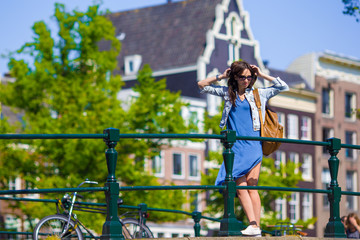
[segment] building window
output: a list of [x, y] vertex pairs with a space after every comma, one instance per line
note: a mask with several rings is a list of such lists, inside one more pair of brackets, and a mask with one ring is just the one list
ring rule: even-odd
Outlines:
[[[356, 173], [353, 171], [347, 171], [346, 174], [346, 191], [356, 192], [357, 190], [357, 180]], [[355, 196], [351, 196], [347, 195], [346, 198], [346, 208], [352, 211], [356, 211], [357, 209], [356, 199]]]
[[299, 134], [298, 133], [298, 116], [293, 114], [289, 114], [288, 117], [287, 125], [288, 127], [288, 138], [293, 139], [298, 139]]
[[135, 75], [138, 71], [140, 68], [142, 61], [142, 56], [140, 55], [132, 55], [130, 56], [125, 56], [124, 63], [124, 69], [125, 75]]
[[311, 140], [311, 119], [312, 118], [303, 116], [301, 119], [301, 139], [304, 140]]
[[229, 56], [228, 61], [228, 65], [229, 65], [234, 61], [238, 60], [239, 58], [239, 47], [240, 43], [239, 42], [241, 34], [240, 34], [243, 27], [242, 23], [239, 17], [235, 12], [231, 12], [225, 21], [226, 31], [227, 37], [229, 41], [228, 50], [228, 54]]
[[275, 159], [274, 164], [277, 169], [280, 169], [282, 163], [284, 165], [286, 162], [286, 153], [283, 151], [276, 151], [275, 154]]
[[[27, 181], [25, 181], [25, 189], [29, 189], [30, 190], [35, 189], [34, 186], [35, 185], [31, 182]], [[33, 198], [35, 199], [40, 198], [40, 194], [27, 194], [27, 198]]]
[[285, 118], [285, 114], [281, 112], [277, 112], [279, 124], [283, 126], [284, 127], [283, 130], [283, 137], [287, 136], [286, 135], [286, 127], [285, 122], [286, 124]]
[[330, 117], [334, 116], [333, 115], [333, 90], [329, 88], [323, 88], [322, 91], [322, 113], [327, 116]]
[[190, 111], [189, 125], [190, 127], [190, 133], [193, 133], [198, 132], [199, 127], [198, 126], [199, 121], [198, 117], [198, 113], [195, 111]]
[[[355, 145], [356, 143], [356, 133], [351, 131], [346, 131], [345, 134], [345, 142], [346, 144]], [[355, 159], [356, 159], [356, 153], [354, 149], [346, 148], [345, 149], [345, 154], [346, 158]]]
[[286, 199], [284, 198], [277, 198], [275, 201], [275, 208], [277, 215], [277, 219], [285, 220], [286, 218]]
[[[322, 185], [323, 189], [327, 189], [330, 183], [331, 179], [330, 173], [329, 169], [323, 167], [321, 177]], [[327, 194], [322, 194], [323, 196], [323, 207], [329, 207], [329, 202]]]
[[235, 32], [236, 26], [237, 26], [235, 17], [234, 16], [231, 20], [231, 36], [236, 36], [236, 30]]
[[235, 43], [231, 42], [229, 44], [229, 62], [231, 62], [235, 61], [239, 59], [239, 49], [236, 45]]
[[292, 193], [291, 196], [291, 200], [289, 202], [289, 214], [290, 222], [293, 223], [297, 222], [299, 218], [299, 193]]
[[302, 209], [302, 220], [306, 221], [307, 220], [313, 217], [313, 197], [311, 193], [305, 193], [303, 194]]
[[294, 152], [290, 152], [289, 155], [289, 157], [290, 161], [294, 163], [295, 164], [295, 168], [294, 172], [297, 173], [299, 172], [299, 167], [298, 169], [299, 161], [299, 154]]
[[313, 180], [312, 175], [312, 156], [309, 154], [303, 154], [302, 172], [302, 177], [304, 180], [311, 181]]
[[199, 178], [200, 174], [199, 173], [199, 159], [198, 155], [189, 155], [189, 177], [192, 178]]
[[[329, 128], [323, 128], [322, 131], [322, 139], [325, 143], [330, 137], [331, 139], [334, 135], [334, 133], [333, 129]], [[324, 146], [323, 149], [323, 154], [327, 154], [328, 152], [327, 147]]]
[[21, 227], [21, 220], [17, 217], [13, 215], [6, 215], [5, 220], [5, 229], [11, 230], [14, 231], [19, 231]]
[[173, 177], [176, 178], [182, 178], [184, 177], [183, 166], [183, 159], [182, 154], [176, 153], [174, 153], [173, 156]]
[[220, 112], [222, 112], [222, 108], [221, 110], [223, 104], [222, 103], [222, 99], [214, 95], [208, 94], [207, 97], [207, 103], [208, 101], [207, 108], [208, 112], [210, 116], [213, 116], [219, 113]]
[[190, 195], [190, 211], [199, 211], [198, 205], [199, 201], [198, 197], [199, 197], [197, 192], [192, 192], [191, 190]]
[[[12, 178], [10, 178], [8, 184], [9, 190], [17, 190], [21, 189], [21, 178], [18, 177], [14, 179]], [[13, 197], [17, 197], [17, 195], [15, 194], [13, 195], [11, 196]], [[10, 197], [9, 195], [8, 197]]]
[[152, 171], [155, 176], [159, 177], [163, 177], [164, 175], [164, 161], [163, 154], [161, 151], [159, 154], [153, 157], [152, 158]]
[[345, 92], [345, 118], [350, 120], [355, 121], [356, 120], [356, 116], [355, 112], [356, 108], [356, 98], [354, 93]]

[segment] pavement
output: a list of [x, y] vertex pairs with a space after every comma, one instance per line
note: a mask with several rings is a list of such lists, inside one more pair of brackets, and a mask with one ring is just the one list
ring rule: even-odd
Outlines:
[[[171, 240], [297, 240], [301, 239], [306, 240], [344, 240], [348, 238], [327, 238], [313, 237], [293, 236], [287, 235], [289, 236], [273, 236], [253, 237], [189, 237], [171, 238]], [[169, 240], [169, 238], [153, 238], [151, 239], [165, 240]]]

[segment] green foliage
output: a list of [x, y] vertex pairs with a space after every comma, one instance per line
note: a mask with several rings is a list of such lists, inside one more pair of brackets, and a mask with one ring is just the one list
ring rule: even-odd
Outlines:
[[[115, 36], [115, 29], [111, 22], [99, 12], [99, 6], [92, 6], [84, 13], [76, 11], [66, 12], [64, 5], [56, 4], [54, 17], [58, 26], [57, 36], [53, 38], [53, 34], [44, 22], [36, 22], [33, 27], [34, 39], [20, 48], [17, 54], [33, 56], [33, 65], [22, 59], [17, 59], [15, 53], [10, 60], [9, 67], [12, 76], [17, 81], [5, 85], [0, 90], [0, 100], [3, 104], [25, 112], [23, 119], [25, 123], [23, 130], [17, 126], [9, 126], [5, 120], [1, 120], [1, 133], [15, 132], [36, 134], [77, 133], [102, 133], [105, 128], [112, 127], [120, 129], [120, 133], [138, 132], [155, 133], [165, 132], [170, 133], [183, 133], [189, 130], [180, 115], [180, 109], [186, 105], [180, 101], [180, 93], [172, 93], [166, 89], [166, 80], [154, 81], [150, 67], [146, 65], [138, 74], [138, 83], [133, 90], [138, 95], [129, 102], [121, 102], [116, 98], [123, 84], [120, 76], [111, 75], [117, 66], [117, 57], [120, 50], [120, 43]], [[106, 146], [102, 140], [74, 139], [68, 140], [29, 140], [20, 142], [29, 146], [28, 150], [10, 144], [6, 141], [0, 141], [1, 188], [6, 190], [8, 178], [19, 176], [35, 188], [52, 188], [75, 187], [86, 178], [103, 183], [107, 176], [107, 168], [104, 153]], [[158, 180], [144, 169], [144, 160], [149, 159], [159, 151], [163, 142], [150, 140], [123, 139], [117, 144], [118, 160], [116, 175], [121, 185], [159, 185]], [[142, 191], [121, 192], [125, 204], [132, 205], [143, 202], [153, 207], [180, 209], [185, 200], [181, 191]], [[27, 203], [20, 206], [27, 215], [38, 218], [54, 213], [54, 206], [46, 206], [42, 203]], [[85, 214], [84, 223], [100, 233], [104, 218], [93, 214]], [[151, 221], [166, 221], [175, 220], [182, 216], [169, 214], [153, 213]], [[104, 193], [97, 193], [88, 198], [95, 197], [98, 202], [105, 202]], [[108, 42], [110, 48], [106, 50], [99, 50], [99, 42]], [[46, 198], [60, 198], [59, 194], [46, 194]], [[121, 105], [129, 105], [126, 110]]]
[[[276, 168], [274, 164], [274, 159], [264, 157], [262, 162], [262, 166], [260, 175], [259, 180], [259, 185], [262, 186], [290, 187], [296, 187], [297, 183], [302, 180], [301, 173], [298, 169], [299, 165], [289, 161], [285, 164], [281, 163], [280, 168]], [[275, 199], [280, 198], [285, 198], [291, 195], [291, 192], [267, 191], [262, 191], [260, 195], [262, 199], [262, 204], [265, 211], [272, 211], [271, 204]]]
[[360, 20], [360, 4], [359, 0], [342, 0], [344, 7], [343, 14], [356, 17], [355, 18], [358, 23]]

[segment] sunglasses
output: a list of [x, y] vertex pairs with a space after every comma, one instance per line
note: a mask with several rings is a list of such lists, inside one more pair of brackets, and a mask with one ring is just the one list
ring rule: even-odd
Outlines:
[[253, 78], [253, 76], [248, 76], [238, 75], [240, 76], [236, 75], [235, 75], [238, 79], [243, 80], [247, 79], [248, 80], [252, 80]]

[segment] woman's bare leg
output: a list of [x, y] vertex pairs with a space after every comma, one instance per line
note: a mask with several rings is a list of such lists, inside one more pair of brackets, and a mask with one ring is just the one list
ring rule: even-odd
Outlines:
[[[243, 189], [245, 190], [237, 190], [238, 196], [241, 204], [248, 219], [250, 224], [253, 225], [260, 226], [260, 221], [261, 201], [257, 190], [249, 190]], [[250, 171], [246, 176], [241, 177], [236, 180], [236, 185], [239, 186], [256, 186], [258, 181], [260, 171], [261, 163], [257, 165], [252, 169]]]
[[[249, 193], [253, 207], [253, 210], [254, 212], [257, 225], [258, 226], [260, 226], [261, 205], [261, 200], [258, 193], [258, 190], [249, 190]], [[255, 166], [246, 176], [248, 186], [257, 186], [260, 172], [261, 164], [261, 162]]]

